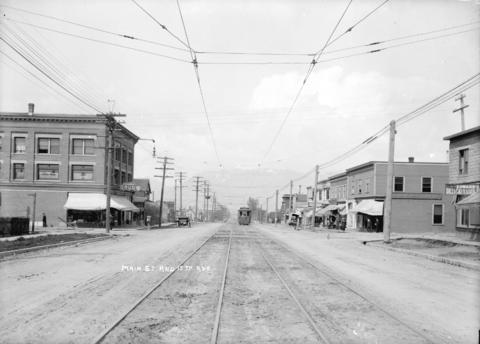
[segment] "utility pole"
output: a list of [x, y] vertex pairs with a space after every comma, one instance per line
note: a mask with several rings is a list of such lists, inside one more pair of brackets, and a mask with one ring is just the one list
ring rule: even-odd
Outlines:
[[179, 212], [180, 216], [183, 216], [183, 203], [182, 205], [183, 188], [186, 186], [183, 186], [183, 181], [185, 180], [186, 174], [185, 172], [181, 171], [179, 172], [177, 172], [177, 178], [179, 182], [179, 186], [178, 187], [180, 191], [179, 194], [179, 206], [180, 204]]
[[174, 198], [174, 213], [175, 219], [176, 221], [177, 215], [177, 181], [175, 178], [174, 183], [174, 193], [175, 191]]
[[319, 165], [316, 165], [315, 171], [315, 175], [313, 191], [313, 215], [312, 226], [314, 229], [315, 225], [316, 213], [317, 199], [317, 192], [316, 194], [318, 181], [319, 169]]
[[289, 203], [289, 212], [288, 210], [289, 216], [289, 220], [291, 219], [291, 215], [293, 211], [293, 194], [292, 196], [293, 190], [293, 180], [290, 181], [290, 186]]
[[212, 222], [215, 222], [215, 217], [216, 201], [216, 194], [214, 191], [213, 195], [212, 206], [212, 216], [211, 218]]
[[395, 127], [395, 122], [393, 119], [390, 123], [389, 150], [387, 170], [386, 195], [384, 207], [384, 222], [383, 226], [384, 236], [384, 243], [390, 243], [391, 222], [392, 206], [393, 181], [394, 175], [394, 154], [395, 136], [396, 132]]
[[36, 210], [36, 205], [37, 193], [35, 192], [27, 195], [33, 197], [33, 201], [32, 218], [32, 235], [34, 232], [35, 228]]
[[204, 180], [203, 198], [203, 221], [206, 222], [206, 205], [207, 187], [207, 182], [208, 181]]
[[279, 191], [277, 188], [276, 192], [275, 209], [275, 225], [277, 225], [278, 209], [278, 197]]
[[210, 185], [208, 184], [205, 186], [207, 187], [206, 192], [207, 192], [205, 197], [206, 199], [206, 220], [208, 223], [209, 219], [209, 207], [210, 191]]
[[162, 157], [159, 157], [160, 160], [163, 160], [163, 166], [160, 168], [154, 168], [157, 169], [163, 170], [162, 175], [160, 176], [155, 175], [154, 177], [158, 177], [162, 178], [161, 193], [160, 199], [159, 216], [159, 228], [161, 228], [163, 211], [164, 188], [164, 186], [166, 177], [167, 178], [172, 178], [172, 176], [166, 176], [166, 171], [169, 170], [173, 170], [173, 168], [167, 168], [168, 163], [169, 164], [173, 164], [168, 160], [173, 160], [173, 158], [170, 158], [166, 156]]
[[110, 113], [105, 115], [104, 116], [104, 120], [107, 130], [107, 140], [108, 140], [106, 149], [107, 151], [107, 169], [106, 202], [105, 223], [106, 221], [106, 233], [109, 233], [111, 229], [110, 217], [111, 209], [110, 210], [111, 202], [111, 193], [112, 171], [112, 152], [114, 148], [113, 141], [113, 133], [117, 128], [118, 123], [114, 117], [126, 117], [126, 114], [118, 114]]
[[266, 221], [268, 225], [268, 203], [269, 197], [266, 197]]
[[194, 190], [196, 194], [195, 212], [195, 221], [199, 222], [198, 221], [198, 194], [200, 190], [199, 187], [200, 179], [203, 178], [199, 176], [195, 176], [195, 188]]
[[460, 101], [460, 107], [451, 111], [454, 113], [460, 111], [461, 117], [461, 130], [464, 131], [465, 129], [464, 110], [470, 105], [464, 105], [464, 98], [467, 96], [464, 94], [460, 94], [456, 99], [455, 97], [455, 101]]

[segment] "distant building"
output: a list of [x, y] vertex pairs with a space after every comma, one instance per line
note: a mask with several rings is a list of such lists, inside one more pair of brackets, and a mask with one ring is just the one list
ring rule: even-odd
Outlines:
[[[105, 221], [104, 215], [107, 174], [107, 150], [106, 145], [107, 129], [104, 119], [101, 115], [38, 114], [34, 112], [34, 104], [29, 104], [28, 113], [0, 113], [0, 217], [31, 216], [34, 194], [36, 198], [36, 221], [42, 220], [42, 213], [46, 213], [48, 225], [56, 225], [75, 220], [100, 224]], [[138, 137], [120, 124], [114, 135], [114, 142], [112, 184], [112, 194], [113, 220], [118, 224], [131, 221], [132, 216], [131, 212], [137, 210], [131, 202], [131, 192], [122, 190], [122, 184], [133, 180], [134, 150]]]
[[[409, 162], [394, 162], [394, 169], [392, 203], [392, 232], [406, 233], [411, 232], [445, 232], [452, 231], [454, 218], [454, 210], [449, 197], [445, 193], [445, 186], [448, 180], [448, 163], [414, 162], [414, 158], [409, 158]], [[372, 161], [346, 170], [347, 184], [347, 228], [360, 230], [383, 231], [383, 204], [386, 193], [387, 171], [387, 162], [377, 161]]]
[[476, 240], [480, 240], [480, 203], [479, 199], [480, 185], [480, 126], [472, 128], [443, 138], [449, 141], [449, 178], [446, 187], [446, 192], [449, 196], [456, 207], [455, 218], [455, 224], [456, 232], [461, 236]]
[[144, 222], [145, 218], [145, 203], [150, 201], [151, 189], [149, 179], [133, 179], [133, 183], [135, 191], [132, 198], [133, 204], [139, 209], [139, 213], [135, 217], [140, 221]]

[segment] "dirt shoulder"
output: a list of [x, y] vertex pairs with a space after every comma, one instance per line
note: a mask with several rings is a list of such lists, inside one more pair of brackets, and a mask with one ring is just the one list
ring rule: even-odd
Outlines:
[[34, 236], [30, 236], [26, 238], [21, 236], [15, 240], [4, 241], [0, 241], [0, 252], [31, 248], [62, 243], [66, 243], [74, 241], [96, 238], [109, 236], [105, 234], [73, 233], [71, 234], [45, 235], [36, 237]]

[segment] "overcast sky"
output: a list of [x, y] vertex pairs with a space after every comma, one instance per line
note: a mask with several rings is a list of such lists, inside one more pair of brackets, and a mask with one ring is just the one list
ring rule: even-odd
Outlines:
[[[45, 61], [53, 63], [89, 104], [102, 111], [126, 113], [125, 125], [141, 138], [155, 138], [158, 153], [175, 157], [176, 168], [187, 171], [190, 176], [206, 171], [241, 169], [252, 171], [258, 168], [277, 170], [288, 169], [303, 173], [349, 150], [395, 119], [415, 109], [479, 72], [480, 66], [480, 1], [430, 0], [391, 0], [325, 49], [288, 118], [283, 122], [307, 72], [312, 57], [304, 55], [273, 56], [197, 54], [200, 76], [211, 126], [209, 130], [192, 64], [65, 35], [24, 24], [29, 24], [135, 48], [190, 61], [189, 52], [140, 41], [133, 41], [5, 7], [1, 8], [1, 36], [18, 44], [18, 38], [45, 56]], [[349, 1], [180, 1], [191, 47], [198, 52], [218, 51], [304, 54], [317, 52], [323, 47]], [[132, 0], [101, 1], [0, 0], [0, 4], [51, 16], [113, 32], [184, 48], [182, 44], [139, 9]], [[0, 111], [25, 112], [29, 102], [35, 103], [37, 113], [96, 113], [47, 79], [2, 42], [0, 48]], [[404, 160], [413, 155], [417, 161], [446, 161], [448, 145], [442, 138], [460, 130], [460, 116], [451, 112], [459, 103], [451, 100], [398, 128], [395, 160]], [[185, 38], [176, 0], [157, 1], [135, 0], [183, 42]], [[384, 136], [348, 159], [321, 172], [325, 176], [362, 162], [387, 159], [387, 137]], [[353, 0], [333, 36], [338, 36], [379, 5], [384, 0]], [[155, 173], [151, 141], [140, 141], [136, 148], [135, 177], [151, 177]], [[477, 84], [466, 92], [466, 128], [479, 125], [479, 88]], [[55, 89], [51, 90], [8, 59], [6, 54]], [[389, 41], [382, 45], [342, 50], [378, 41]], [[393, 47], [377, 53], [347, 56], [389, 46]], [[285, 62], [285, 64], [237, 64], [240, 62]], [[202, 64], [208, 62], [232, 62], [236, 64]], [[415, 35], [402, 40], [396, 38]]]

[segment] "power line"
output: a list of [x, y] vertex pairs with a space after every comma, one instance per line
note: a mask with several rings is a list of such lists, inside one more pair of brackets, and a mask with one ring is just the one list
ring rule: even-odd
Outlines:
[[23, 25], [27, 25], [33, 27], [43, 30], [76, 38], [94, 42], [111, 46], [117, 47], [142, 53], [156, 56], [161, 57], [179, 62], [190, 63], [190, 61], [172, 56], [158, 53], [148, 50], [137, 48], [102, 40], [92, 38], [62, 31], [46, 27], [17, 20], [9, 18], [3, 17], [3, 19], [15, 22]]
[[187, 52], [188, 50], [184, 48], [174, 46], [156, 41], [146, 39], [134, 36], [131, 34], [125, 34], [114, 32], [107, 30], [75, 22], [59, 18], [54, 16], [42, 14], [40, 13], [22, 9], [6, 5], [0, 5], [0, 7], [3, 7], [22, 12], [27, 13], [31, 15], [38, 16], [50, 19], [56, 21], [61, 22], [80, 27], [111, 35], [131, 40], [135, 40], [168, 48]]
[[96, 111], [98, 113], [104, 113], [98, 109], [84, 100], [69, 89], [67, 88], [56, 80], [41, 68], [38, 66], [30, 59], [23, 53], [12, 44], [4, 38], [5, 37], [0, 36], [0, 40], [4, 42], [13, 50], [30, 64], [36, 69], [44, 75], [50, 80], [56, 84], [65, 91], [71, 95], [82, 103]]

